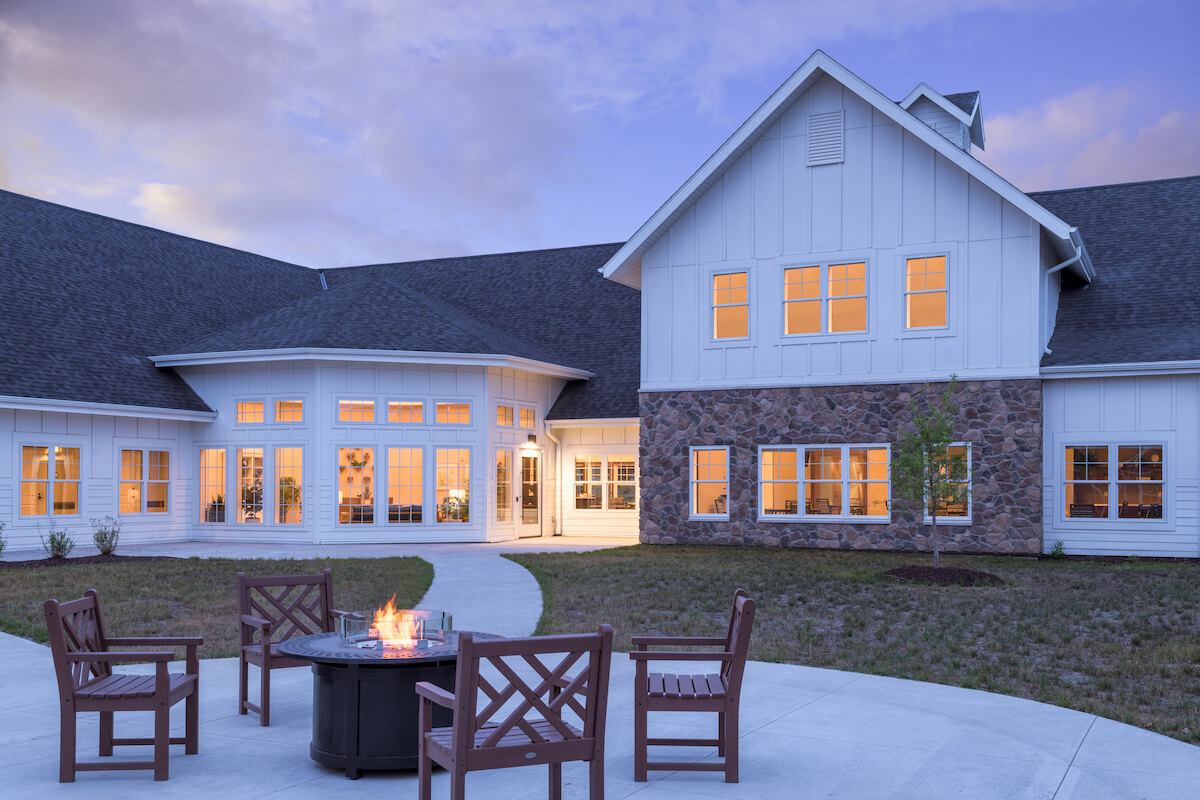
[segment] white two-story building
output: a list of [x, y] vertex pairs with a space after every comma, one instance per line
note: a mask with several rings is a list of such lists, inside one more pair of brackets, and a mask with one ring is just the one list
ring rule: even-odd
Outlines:
[[908, 550], [929, 547], [921, 513], [892, 500], [890, 453], [914, 394], [958, 375], [959, 444], [971, 471], [945, 518], [949, 550], [1037, 555], [1061, 539], [1068, 552], [1200, 557], [1200, 349], [1196, 243], [1200, 177], [1025, 195], [971, 155], [985, 144], [979, 93], [942, 95], [923, 83], [900, 102], [889, 100], [818, 50], [626, 243], [316, 271], [9, 193], [0, 193], [0, 443], [0, 515], [10, 547], [29, 548], [53, 527], [86, 541], [93, 517], [117, 516], [126, 541], [363, 542], [493, 541], [528, 536], [611, 535], [639, 541]]

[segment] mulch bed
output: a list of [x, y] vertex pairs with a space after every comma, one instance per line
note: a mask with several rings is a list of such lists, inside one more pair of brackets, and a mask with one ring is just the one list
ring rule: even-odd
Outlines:
[[57, 558], [49, 557], [41, 559], [13, 561], [0, 561], [0, 570], [13, 569], [27, 569], [64, 566], [82, 564], [111, 563], [133, 561], [152, 561], [173, 560], [177, 557], [163, 556], [129, 556], [111, 554], [107, 555], [95, 555], [70, 558]]
[[936, 568], [929, 566], [908, 565], [886, 571], [884, 574], [898, 581], [939, 585], [974, 586], [996, 586], [1005, 584], [1004, 580], [993, 574], [976, 570], [954, 567], [944, 567]]

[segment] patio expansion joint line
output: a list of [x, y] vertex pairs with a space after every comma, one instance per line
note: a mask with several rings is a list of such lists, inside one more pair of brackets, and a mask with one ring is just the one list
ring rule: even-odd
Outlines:
[[1070, 762], [1066, 766], [1062, 776], [1051, 800], [1057, 798], [1065, 780], [1076, 759], [1098, 718], [1094, 714], [1090, 723], [1071, 758]]

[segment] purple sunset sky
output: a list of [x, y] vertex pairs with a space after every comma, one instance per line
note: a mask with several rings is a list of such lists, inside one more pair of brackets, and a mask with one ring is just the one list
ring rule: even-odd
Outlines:
[[1025, 191], [1200, 174], [1200, 6], [1195, 0], [1107, 2], [1060, 0], [813, 0], [694, 2], [528, 0], [431, 2], [300, 0], [0, 0], [0, 188], [312, 266], [332, 266], [623, 241], [818, 47], [895, 100], [923, 80], [944, 93], [981, 90], [988, 149], [976, 156]]

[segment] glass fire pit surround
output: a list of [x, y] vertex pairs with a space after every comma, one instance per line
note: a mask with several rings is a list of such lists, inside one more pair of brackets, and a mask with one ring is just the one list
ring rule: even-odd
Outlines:
[[411, 657], [414, 651], [420, 652], [440, 647], [450, 641], [453, 629], [452, 616], [449, 612], [431, 610], [395, 609], [390, 600], [387, 605], [375, 612], [372, 618], [359, 614], [340, 617], [339, 629], [341, 640], [348, 646], [362, 649], [379, 651], [386, 657]]

